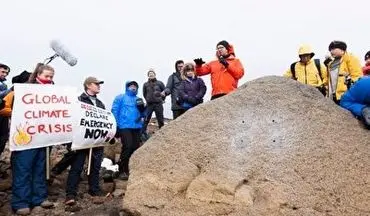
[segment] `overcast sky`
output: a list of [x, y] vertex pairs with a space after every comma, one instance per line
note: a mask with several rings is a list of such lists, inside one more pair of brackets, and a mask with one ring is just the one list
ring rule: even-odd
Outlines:
[[[85, 77], [92, 75], [105, 81], [100, 97], [109, 108], [115, 96], [124, 91], [125, 80], [135, 80], [142, 84], [146, 81], [146, 73], [149, 68], [155, 68], [158, 78], [166, 84], [168, 76], [174, 71], [174, 62], [178, 59], [189, 61], [197, 57], [203, 57], [207, 62], [215, 58], [215, 47], [218, 41], [226, 39], [235, 46], [236, 56], [240, 58], [245, 68], [245, 74], [239, 85], [249, 80], [268, 75], [281, 75], [297, 57], [297, 51], [300, 43], [308, 43], [313, 47], [317, 57], [323, 58], [327, 52], [328, 44], [334, 39], [345, 40], [349, 46], [348, 50], [358, 56], [363, 64], [364, 53], [370, 49], [369, 9], [370, 3], [364, 0], [341, 1], [335, 0], [312, 0], [308, 1], [290, 0], [226, 0], [188, 0], [184, 1], [168, 0], [125, 1], [121, 0], [65, 0], [61, 1], [43, 0], [1, 0], [0, 24], [1, 28], [0, 53], [0, 62], [7, 64], [12, 68], [10, 78], [24, 70], [32, 71], [36, 63], [54, 54], [49, 47], [50, 40], [59, 39], [78, 60], [77, 66], [71, 67], [60, 59], [54, 60], [51, 65], [56, 69], [55, 81], [59, 85], [79, 86], [82, 91], [82, 83]], [[165, 108], [165, 117], [172, 117], [170, 109], [170, 99], [168, 97]], [[210, 99], [210, 76], [203, 77], [209, 88], [205, 99]]]

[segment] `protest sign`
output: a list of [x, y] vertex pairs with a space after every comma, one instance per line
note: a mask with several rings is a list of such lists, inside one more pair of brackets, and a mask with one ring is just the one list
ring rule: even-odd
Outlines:
[[116, 120], [111, 112], [82, 102], [77, 102], [78, 105], [74, 113], [73, 134], [72, 150], [80, 149], [84, 149], [97, 147], [106, 145], [110, 145], [107, 143], [115, 136], [116, 130]]
[[56, 145], [71, 142], [73, 134], [72, 131], [73, 121], [72, 117], [73, 107], [77, 100], [77, 89], [73, 87], [60, 86], [54, 85], [20, 84], [15, 84], [14, 89], [14, 101], [11, 122], [10, 136], [9, 143], [11, 151], [17, 151]]

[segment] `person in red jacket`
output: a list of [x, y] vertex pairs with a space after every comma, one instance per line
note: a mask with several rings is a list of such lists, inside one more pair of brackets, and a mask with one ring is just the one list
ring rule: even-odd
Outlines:
[[212, 95], [211, 100], [221, 97], [235, 90], [238, 86], [238, 80], [242, 78], [244, 74], [244, 69], [242, 64], [239, 59], [236, 58], [233, 46], [226, 41], [224, 40], [218, 43], [216, 47], [217, 51], [216, 54], [217, 60], [212, 61], [206, 64], [201, 58], [193, 59], [196, 64], [196, 72], [199, 77], [204, 75], [211, 74], [212, 91]]
[[369, 76], [370, 74], [370, 51], [368, 51], [365, 55], [365, 65], [362, 69], [363, 71], [363, 75], [365, 76]]

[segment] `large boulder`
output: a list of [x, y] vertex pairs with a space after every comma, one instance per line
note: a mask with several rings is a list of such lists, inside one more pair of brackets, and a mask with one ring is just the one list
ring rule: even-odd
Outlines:
[[321, 95], [316, 89], [282, 77], [271, 76], [258, 79], [245, 84], [232, 94], [196, 107], [158, 131], [149, 141], [134, 154], [130, 162], [131, 173], [126, 194], [123, 203], [125, 210], [133, 215], [174, 215], [178, 216], [221, 215], [239, 216], [252, 215], [336, 215], [370, 215], [370, 133], [352, 115]]

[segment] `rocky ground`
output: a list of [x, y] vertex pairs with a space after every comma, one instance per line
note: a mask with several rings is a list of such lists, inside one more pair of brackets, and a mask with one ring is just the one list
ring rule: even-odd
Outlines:
[[[68, 171], [65, 171], [55, 179], [53, 183], [49, 188], [49, 199], [55, 203], [55, 208], [48, 210], [44, 210], [40, 212], [32, 212], [32, 215], [49, 216], [75, 215], [79, 216], [90, 215], [101, 215], [114, 216], [125, 215], [122, 209], [122, 198], [125, 193], [127, 185], [127, 181], [121, 181], [116, 179], [113, 183], [107, 183], [101, 182], [102, 189], [106, 195], [104, 204], [94, 204], [91, 196], [87, 193], [88, 187], [87, 177], [84, 175], [79, 187], [79, 192], [77, 205], [73, 207], [67, 207], [64, 205], [65, 197], [65, 188]], [[13, 215], [10, 205], [11, 195], [11, 186], [12, 182], [10, 162], [10, 153], [7, 148], [0, 159], [0, 186], [0, 216], [4, 216]], [[65, 149], [63, 146], [58, 146], [53, 148], [51, 155], [51, 165], [52, 165], [59, 161], [63, 156]], [[105, 149], [105, 153], [106, 157], [114, 160], [120, 152], [121, 146], [122, 145], [118, 144]], [[149, 133], [150, 134], [154, 133], [157, 129], [155, 118], [148, 127]]]

